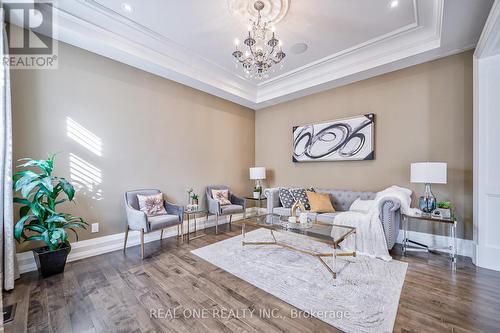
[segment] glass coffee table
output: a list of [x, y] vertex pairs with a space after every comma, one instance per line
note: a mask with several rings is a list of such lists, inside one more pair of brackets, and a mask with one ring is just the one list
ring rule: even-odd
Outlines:
[[[288, 222], [288, 217], [274, 214], [268, 214], [264, 215], [248, 218], [241, 221], [242, 227], [242, 246], [261, 245], [276, 245], [294, 251], [310, 255], [317, 258], [326, 268], [332, 275], [335, 280], [338, 273], [336, 266], [337, 257], [342, 256], [356, 256], [356, 251], [350, 252], [344, 252], [338, 251], [338, 247], [348, 236], [356, 238], [356, 228], [347, 226], [336, 225], [332, 225], [320, 222], [313, 218], [309, 218], [307, 223], [304, 224]], [[316, 241], [330, 245], [333, 251], [323, 253], [302, 249], [282, 241], [278, 241], [275, 236], [275, 232], [279, 232], [290, 233]], [[245, 240], [245, 225], [268, 229], [274, 241], [255, 241], [249, 242]], [[323, 258], [332, 258], [331, 265]]]

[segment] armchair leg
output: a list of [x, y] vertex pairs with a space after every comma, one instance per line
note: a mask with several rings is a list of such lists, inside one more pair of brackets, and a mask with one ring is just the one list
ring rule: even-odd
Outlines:
[[218, 232], [218, 222], [219, 216], [220, 215], [216, 214], [215, 229], [215, 233], [217, 236]]
[[140, 233], [141, 249], [141, 259], [144, 259], [144, 229], [141, 229]]
[[161, 241], [162, 241], [163, 233], [163, 229], [161, 229], [160, 240]]
[[124, 245], [123, 252], [125, 252], [126, 248], [126, 247], [128, 236], [129, 229], [127, 225], [127, 227], [125, 233]]
[[230, 215], [229, 218], [229, 229], [231, 232], [231, 227], [232, 215]]

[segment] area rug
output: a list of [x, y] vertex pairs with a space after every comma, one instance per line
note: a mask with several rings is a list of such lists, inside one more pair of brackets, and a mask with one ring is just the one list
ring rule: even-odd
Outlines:
[[[332, 276], [317, 258], [273, 245], [252, 245], [242, 246], [240, 235], [192, 251], [192, 253], [288, 303], [302, 311], [291, 314], [297, 316], [301, 313], [314, 316], [345, 332], [392, 332], [397, 312], [400, 295], [406, 274], [407, 264], [396, 260], [388, 262], [364, 256], [350, 257], [340, 257], [337, 262], [337, 268], [342, 270], [335, 281]], [[275, 233], [278, 240], [286, 242], [300, 248], [320, 252], [331, 252], [331, 248], [325, 244], [287, 233]], [[257, 229], [246, 234], [245, 241], [272, 241], [269, 230]]]

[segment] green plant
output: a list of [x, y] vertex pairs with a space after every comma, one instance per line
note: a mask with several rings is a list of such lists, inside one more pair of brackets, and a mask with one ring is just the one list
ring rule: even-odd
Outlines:
[[198, 200], [199, 197], [198, 194], [194, 193], [191, 195], [191, 198], [194, 200]]
[[[67, 213], [57, 212], [56, 206], [67, 201], [73, 201], [75, 191], [73, 186], [64, 178], [52, 176], [54, 164], [54, 155], [50, 155], [47, 160], [35, 160], [27, 158], [18, 161], [26, 161], [17, 167], [28, 169], [18, 172], [13, 176], [14, 186], [14, 191], [21, 193], [21, 198], [18, 197], [14, 198], [14, 202], [22, 205], [19, 210], [20, 219], [16, 223], [14, 229], [14, 237], [18, 242], [25, 241], [43, 241], [51, 251], [56, 250], [69, 243], [67, 230], [73, 231], [78, 239], [77, 228], [86, 229], [87, 223], [80, 217], [73, 216]], [[63, 192], [66, 198], [58, 199]], [[24, 231], [29, 231], [31, 235], [26, 235]]]
[[451, 202], [447, 201], [440, 201], [442, 202], [437, 202], [437, 207], [443, 209], [451, 209], [452, 205]]
[[254, 191], [253, 192], [263, 193], [262, 192], [262, 188], [260, 187], [256, 187], [258, 186], [254, 187]]

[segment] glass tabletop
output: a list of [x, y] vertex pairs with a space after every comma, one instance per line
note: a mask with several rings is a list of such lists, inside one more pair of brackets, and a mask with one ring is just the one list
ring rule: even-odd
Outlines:
[[317, 221], [314, 214], [309, 214], [308, 223], [303, 224], [294, 222], [289, 222], [288, 216], [281, 216], [274, 214], [267, 214], [264, 215], [248, 218], [242, 221], [243, 223], [258, 227], [279, 231], [285, 231], [311, 237], [324, 242], [334, 243], [337, 244], [341, 242], [349, 235], [357, 230], [353, 227], [329, 224]]

